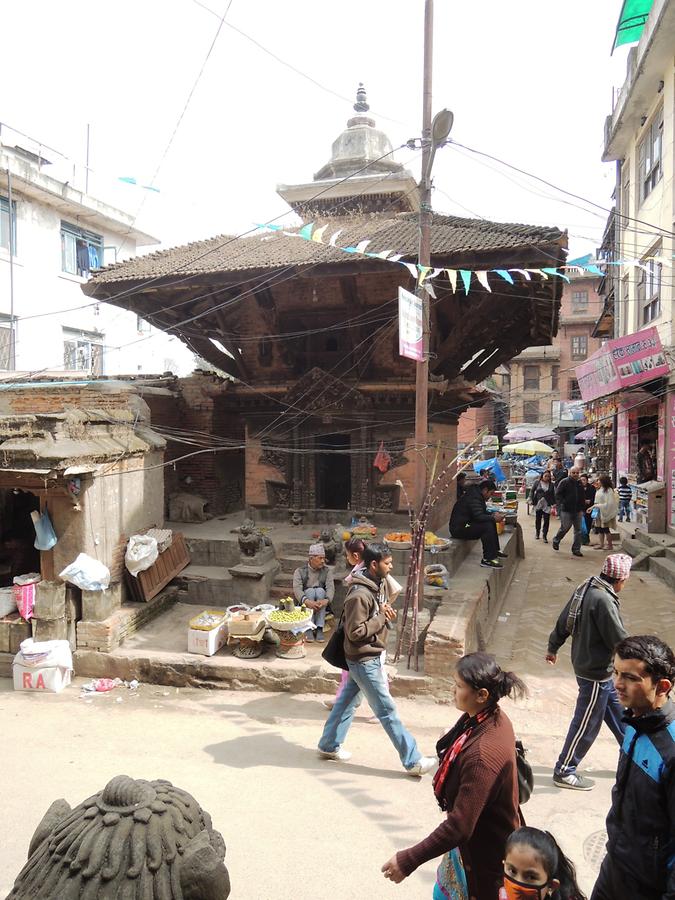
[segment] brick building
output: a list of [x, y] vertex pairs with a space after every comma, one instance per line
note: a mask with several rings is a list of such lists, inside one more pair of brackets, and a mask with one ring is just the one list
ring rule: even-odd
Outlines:
[[511, 379], [510, 394], [510, 427], [526, 424], [566, 428], [565, 410], [570, 408], [559, 405], [581, 400], [574, 370], [577, 365], [595, 352], [602, 344], [601, 338], [593, 336], [595, 324], [602, 310], [603, 302], [597, 291], [599, 280], [597, 276], [587, 274], [571, 275], [571, 280], [563, 289], [558, 331], [549, 344], [528, 347], [510, 362]]
[[[176, 439], [210, 442], [215, 452], [178, 462], [175, 476], [208, 498], [214, 511], [232, 508], [234, 500], [266, 517], [286, 516], [290, 510], [306, 510], [317, 521], [337, 510], [399, 514], [406, 508], [397, 481], [411, 485], [414, 463], [415, 364], [398, 353], [397, 298], [399, 286], [414, 290], [415, 281], [404, 267], [277, 231], [239, 239], [221, 236], [108, 267], [82, 288], [87, 295], [134, 311], [175, 334], [228, 377], [203, 376], [178, 382], [174, 406], [152, 421], [173, 426]], [[555, 332], [561, 291], [559, 278], [512, 284], [490, 271], [488, 290], [474, 279], [468, 295], [454, 289], [447, 276], [434, 278], [431, 306], [429, 446], [440, 446], [443, 460], [455, 456], [459, 412], [491, 398], [480, 384], [529, 342], [547, 343]], [[325, 238], [339, 230], [339, 245], [356, 247], [366, 239], [370, 250], [416, 263], [418, 242], [417, 191], [414, 177], [394, 161], [390, 142], [370, 117], [362, 89], [347, 127], [334, 143], [330, 161], [306, 184], [279, 186], [278, 193]], [[565, 239], [560, 230], [433, 215], [431, 242], [432, 267], [492, 270], [562, 264]], [[383, 475], [372, 463], [380, 445], [391, 455], [391, 467]]]

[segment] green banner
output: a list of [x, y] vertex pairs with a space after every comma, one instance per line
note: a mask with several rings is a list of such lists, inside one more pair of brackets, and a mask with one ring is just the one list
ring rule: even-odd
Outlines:
[[624, 44], [638, 42], [640, 38], [654, 0], [624, 0], [616, 31], [613, 50]]

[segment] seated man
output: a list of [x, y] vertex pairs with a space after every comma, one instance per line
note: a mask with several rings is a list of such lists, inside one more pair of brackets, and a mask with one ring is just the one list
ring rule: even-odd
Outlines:
[[[313, 621], [316, 626], [316, 640], [320, 642], [324, 641], [323, 627], [325, 622], [327, 608], [334, 596], [334, 578], [332, 569], [326, 565], [325, 548], [322, 542], [310, 545], [308, 563], [296, 569], [293, 576], [293, 589], [296, 600], [313, 611]], [[314, 632], [308, 631], [305, 636], [308, 641], [314, 641]]]
[[499, 569], [503, 567], [499, 559], [508, 555], [500, 551], [496, 522], [503, 521], [504, 517], [501, 513], [488, 513], [486, 503], [497, 488], [493, 480], [483, 480], [477, 485], [470, 486], [456, 502], [452, 510], [449, 526], [451, 537], [463, 540], [472, 540], [481, 539], [483, 547], [483, 557], [480, 566]]

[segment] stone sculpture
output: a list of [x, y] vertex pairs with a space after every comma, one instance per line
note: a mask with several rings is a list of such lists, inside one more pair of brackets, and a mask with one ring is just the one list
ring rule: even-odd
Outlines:
[[245, 519], [241, 526], [236, 530], [238, 533], [238, 540], [240, 552], [243, 557], [255, 557], [261, 550], [272, 546], [271, 541], [268, 536], [264, 535], [251, 519]]
[[225, 846], [221, 835], [213, 829], [210, 817], [190, 794], [163, 780], [149, 782], [120, 775], [112, 779], [104, 789], [73, 809], [64, 799], [55, 801], [42, 819], [30, 843], [27, 863], [16, 880], [7, 900], [100, 900], [104, 898], [122, 898], [129, 900], [226, 900], [230, 893], [229, 875], [224, 864]]
[[340, 539], [336, 537], [336, 532], [332, 529], [325, 529], [320, 534], [320, 542], [325, 546], [326, 560], [327, 565], [335, 565], [338, 553], [342, 551], [342, 543]]

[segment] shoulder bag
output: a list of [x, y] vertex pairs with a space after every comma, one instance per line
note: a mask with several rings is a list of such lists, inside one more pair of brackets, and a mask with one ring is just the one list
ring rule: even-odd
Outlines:
[[344, 611], [341, 616], [338, 624], [329, 638], [322, 652], [322, 658], [326, 660], [330, 665], [348, 671], [348, 667], [344, 647], [345, 634], [344, 629]]
[[526, 751], [521, 741], [517, 739], [516, 744], [516, 755], [517, 773], [519, 796], [519, 805], [525, 804], [529, 799], [533, 790], [534, 782], [532, 767], [526, 759]]

